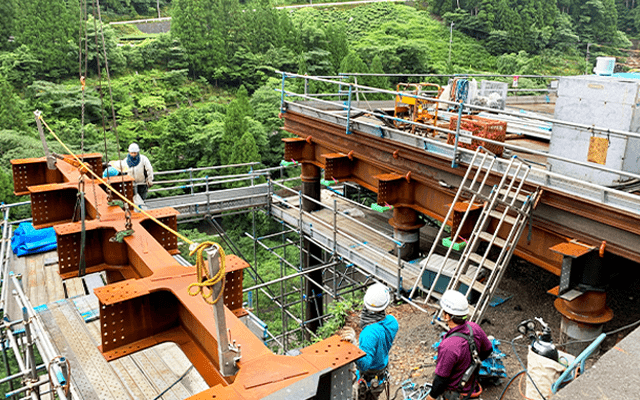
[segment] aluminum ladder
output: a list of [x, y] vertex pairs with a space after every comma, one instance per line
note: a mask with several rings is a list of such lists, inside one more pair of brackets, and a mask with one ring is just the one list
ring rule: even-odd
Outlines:
[[[522, 188], [532, 167], [514, 155], [503, 171], [499, 183], [491, 186], [486, 183], [498, 157], [488, 152], [482, 153], [480, 147], [474, 155], [446, 217], [444, 221], [451, 221], [456, 204], [467, 205], [453, 237], [459, 238], [464, 225], [478, 205], [482, 205], [480, 213], [452, 274], [447, 289], [461, 290], [469, 299], [473, 291], [479, 293], [479, 297], [470, 308], [470, 320], [479, 323], [499, 283], [532, 212], [538, 195], [538, 190], [527, 192]], [[427, 294], [424, 300], [425, 305], [432, 298], [441, 297], [435, 288], [451, 256], [453, 245], [449, 247], [444, 257], [434, 256], [436, 248], [444, 236], [445, 224], [443, 223], [430, 251], [422, 266], [419, 277], [423, 275], [427, 267], [437, 268], [436, 275], [429, 288], [421, 287]], [[415, 284], [409, 296], [412, 299], [420, 282], [420, 278]], [[498, 236], [498, 232], [503, 233], [508, 230], [505, 240]], [[479, 252], [480, 245], [484, 241], [488, 245]], [[467, 285], [466, 291], [461, 285]]]

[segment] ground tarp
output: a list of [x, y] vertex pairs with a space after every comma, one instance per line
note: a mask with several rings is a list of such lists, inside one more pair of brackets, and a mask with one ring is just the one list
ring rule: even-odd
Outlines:
[[22, 222], [13, 234], [11, 245], [13, 252], [18, 256], [33, 254], [49, 251], [57, 248], [56, 235], [53, 227], [36, 230], [30, 222]]

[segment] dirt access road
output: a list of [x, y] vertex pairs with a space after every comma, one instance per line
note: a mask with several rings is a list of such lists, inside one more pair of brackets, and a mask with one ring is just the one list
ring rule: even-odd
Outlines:
[[[513, 296], [505, 302], [488, 310], [481, 325], [488, 334], [501, 341], [500, 350], [507, 355], [503, 360], [508, 378], [521, 371], [522, 367], [515, 354], [510, 342], [517, 334], [517, 326], [521, 321], [541, 316], [551, 327], [554, 340], [557, 344], [559, 338], [561, 316], [553, 306], [554, 297], [546, 293], [559, 283], [560, 278], [514, 256], [498, 289], [499, 294], [506, 297]], [[442, 330], [438, 325], [432, 324], [430, 316], [408, 304], [400, 304], [387, 310], [398, 319], [400, 328], [390, 354], [391, 398], [405, 380], [409, 379], [417, 385], [432, 381], [435, 368], [433, 344], [438, 341]], [[640, 274], [618, 280], [608, 288], [608, 305], [614, 310], [614, 320], [604, 326], [604, 331], [609, 332], [640, 319], [640, 304], [634, 300], [640, 281]], [[498, 400], [506, 385], [507, 378], [495, 385], [486, 385], [481, 396], [483, 400]], [[598, 353], [594, 354], [587, 364], [587, 368], [602, 354], [633, 329], [627, 329], [607, 338]], [[519, 377], [504, 395], [504, 400], [523, 400], [518, 388]], [[528, 349], [526, 340], [520, 340], [516, 342], [516, 350], [525, 364]], [[355, 312], [348, 320], [348, 325], [357, 328], [358, 316]], [[401, 390], [395, 399], [403, 400]]]

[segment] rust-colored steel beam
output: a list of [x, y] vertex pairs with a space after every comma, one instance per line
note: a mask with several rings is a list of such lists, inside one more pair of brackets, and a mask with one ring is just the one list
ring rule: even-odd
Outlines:
[[[211, 388], [192, 397], [196, 399], [255, 399], [279, 392], [306, 379], [322, 391], [321, 383], [332, 387], [331, 380], [338, 371], [364, 354], [354, 346], [334, 337], [302, 350], [299, 356], [276, 356], [238, 319], [248, 315], [242, 306], [243, 270], [248, 264], [236, 256], [226, 255], [226, 283], [223, 296], [225, 318], [230, 337], [242, 346], [242, 357], [238, 363], [239, 371], [235, 376], [223, 377], [218, 364], [218, 344], [212, 307], [199, 296], [192, 296], [188, 291], [189, 285], [197, 281], [195, 267], [181, 265], [171, 256], [178, 253], [176, 237], [151, 217], [173, 230], [177, 229], [177, 211], [171, 208], [146, 211], [149, 216], [135, 212], [129, 217], [133, 234], [123, 237], [121, 242], [115, 239], [116, 233], [126, 230], [125, 212], [119, 207], [107, 205], [107, 194], [99, 181], [90, 179], [85, 174], [84, 183], [86, 214], [84, 252], [87, 273], [107, 271], [108, 285], [94, 290], [100, 304], [101, 350], [106, 360], [113, 360], [163, 342], [171, 341], [178, 344]], [[65, 279], [79, 275], [82, 223], [73, 222], [82, 170], [70, 160], [57, 160], [55, 170], [47, 170], [45, 158], [12, 161], [17, 194], [31, 194], [35, 227], [54, 226], [57, 234], [60, 275]], [[128, 177], [113, 179], [128, 199], [132, 198], [132, 180]], [[85, 156], [95, 173], [101, 173], [101, 156]], [[321, 374], [326, 381], [314, 381]]]
[[[325, 179], [354, 182], [378, 194], [378, 204], [408, 207], [442, 221], [448, 210], [465, 171], [461, 168], [452, 168], [450, 160], [444, 157], [427, 153], [420, 149], [384, 138], [376, 138], [353, 129], [347, 135], [343, 126], [289, 110], [284, 114], [285, 122], [284, 129], [298, 137], [285, 140], [285, 159], [314, 164], [325, 169]], [[640, 263], [640, 219], [607, 206], [576, 198], [568, 194], [544, 188], [530, 224], [518, 243], [515, 254], [557, 275], [561, 272], [562, 256], [549, 250], [552, 246], [574, 239], [595, 245], [607, 240], [607, 251]], [[497, 184], [502, 176], [491, 174], [487, 181], [489, 185]], [[504, 223], [499, 235], [504, 238], [511, 227]]]

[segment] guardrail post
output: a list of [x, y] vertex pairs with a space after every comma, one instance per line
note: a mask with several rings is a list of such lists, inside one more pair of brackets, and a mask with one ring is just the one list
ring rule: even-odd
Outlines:
[[397, 282], [396, 297], [397, 299], [401, 298], [401, 291], [402, 277], [401, 273], [402, 265], [402, 247], [404, 246], [399, 245], [397, 246], [398, 252], [398, 259], [397, 278]]
[[358, 84], [357, 80], [357, 76], [354, 76], [354, 83], [356, 86], [356, 99], [359, 103], [360, 100], [359, 99], [359, 88], [357, 86]]
[[193, 184], [194, 186], [193, 179], [193, 167], [189, 168], [189, 172], [190, 186], [191, 195], [195, 194], [194, 193], [194, 189]]
[[454, 154], [452, 158], [452, 168], [458, 168], [460, 155], [458, 151], [458, 145], [460, 133], [461, 119], [462, 117], [463, 105], [461, 102], [458, 106], [458, 115], [456, 124], [456, 128], [454, 146]]
[[210, 201], [209, 182], [209, 178], [207, 174], [205, 177], [205, 186], [207, 202], [207, 214], [211, 215], [210, 214]]

